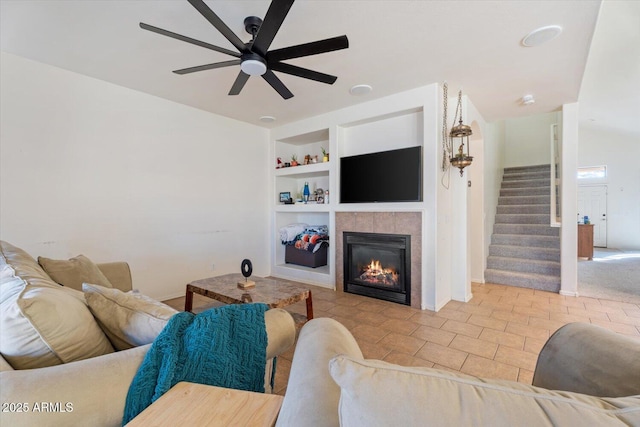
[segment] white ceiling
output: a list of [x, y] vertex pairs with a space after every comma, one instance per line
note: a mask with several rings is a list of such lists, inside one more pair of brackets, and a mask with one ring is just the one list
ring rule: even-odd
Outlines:
[[[4, 51], [242, 121], [264, 126], [275, 126], [435, 82], [448, 81], [451, 95], [461, 86], [487, 121], [555, 111], [563, 104], [577, 102], [601, 1], [357, 1], [299, 0], [294, 4], [270, 48], [278, 48], [346, 34], [350, 43], [349, 49], [288, 61], [297, 65], [338, 76], [337, 82], [332, 86], [284, 74], [277, 74], [295, 96], [285, 101], [261, 78], [252, 76], [239, 96], [227, 96], [239, 70], [237, 66], [178, 76], [172, 70], [234, 58], [140, 29], [138, 23], [143, 22], [232, 50], [233, 46], [185, 0], [157, 1], [142, 0], [116, 1], [57, 1], [1, 0], [0, 5], [1, 47]], [[264, 16], [270, 1], [236, 1], [208, 0], [207, 4], [242, 39], [248, 41], [250, 37], [243, 29], [243, 19], [250, 15]], [[521, 39], [532, 30], [546, 25], [561, 25], [564, 30], [560, 37], [542, 46], [531, 48], [521, 46]], [[364, 83], [373, 86], [373, 93], [355, 98], [348, 93], [351, 86]], [[537, 102], [531, 106], [521, 106], [520, 97], [533, 93]], [[271, 125], [264, 125], [257, 119], [264, 115], [276, 116], [277, 121]], [[635, 3], [627, 8], [637, 11], [638, 1], [605, 3]], [[597, 60], [592, 53], [589, 62]]]

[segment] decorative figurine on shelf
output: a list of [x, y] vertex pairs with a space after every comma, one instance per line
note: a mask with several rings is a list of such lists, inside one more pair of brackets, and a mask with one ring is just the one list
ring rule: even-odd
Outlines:
[[316, 154], [312, 159], [312, 163], [314, 163], [314, 164], [318, 162], [318, 157]]
[[294, 166], [298, 166], [297, 157], [295, 154], [293, 156], [292, 154], [291, 160], [291, 164], [292, 168]]
[[277, 164], [276, 169], [280, 169], [280, 168], [284, 167], [284, 165], [281, 158], [279, 156], [277, 159]]
[[311, 155], [307, 154], [308, 155], [305, 155], [304, 161], [304, 165], [307, 165], [311, 163]]
[[307, 204], [310, 195], [310, 191], [308, 182], [305, 182], [303, 190], [303, 199], [305, 204]]
[[329, 153], [323, 148], [321, 148], [321, 149], [323, 156], [323, 162], [328, 162], [329, 160]]
[[241, 264], [241, 272], [245, 279], [246, 280], [237, 282], [239, 288], [249, 288], [255, 286], [255, 281], [248, 280], [252, 273], [252, 262], [248, 259], [244, 259]]

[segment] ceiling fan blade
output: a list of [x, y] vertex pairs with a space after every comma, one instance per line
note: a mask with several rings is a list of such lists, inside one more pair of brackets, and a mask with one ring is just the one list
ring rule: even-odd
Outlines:
[[189, 0], [187, 1], [220, 32], [231, 43], [241, 52], [245, 51], [245, 45], [242, 41], [202, 0]]
[[220, 47], [201, 41], [166, 30], [140, 22], [140, 28], [159, 34], [192, 44], [216, 51], [222, 53], [237, 57], [241, 57], [240, 53], [236, 52]]
[[221, 62], [192, 67], [176, 70], [173, 71], [174, 73], [182, 75], [191, 73], [196, 72], [214, 69], [236, 65], [240, 65], [241, 60], [233, 60]]
[[346, 35], [340, 36], [317, 41], [269, 51], [266, 58], [271, 61], [277, 61], [313, 55], [344, 49], [349, 47], [348, 39]]
[[294, 96], [289, 90], [275, 74], [271, 70], [267, 70], [267, 72], [262, 75], [263, 79], [267, 81], [285, 100]]
[[269, 68], [273, 70], [308, 79], [328, 84], [333, 84], [337, 80], [337, 76], [330, 75], [315, 71], [285, 63], [275, 62], [277, 63], [269, 63]]
[[264, 57], [266, 54], [275, 36], [287, 15], [295, 0], [272, 0], [272, 1], [258, 32], [253, 44], [252, 51]]
[[240, 71], [237, 77], [228, 94], [229, 95], [238, 95], [248, 80], [250, 76], [242, 71]]

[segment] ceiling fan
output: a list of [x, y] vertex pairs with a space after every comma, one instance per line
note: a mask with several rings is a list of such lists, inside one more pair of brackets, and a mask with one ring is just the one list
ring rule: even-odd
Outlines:
[[229, 95], [238, 95], [251, 75], [261, 75], [285, 100], [294, 97], [292, 93], [274, 73], [276, 71], [332, 85], [338, 77], [316, 71], [281, 62], [285, 60], [313, 55], [348, 48], [348, 40], [346, 35], [330, 38], [269, 51], [269, 47], [295, 0], [272, 0], [264, 19], [254, 16], [247, 17], [244, 21], [245, 29], [253, 38], [245, 44], [202, 0], [187, 0], [190, 4], [214, 26], [239, 52], [233, 51], [140, 22], [140, 28], [238, 58], [226, 61], [175, 70], [174, 73], [184, 74], [231, 66], [240, 65], [241, 70], [231, 88]]

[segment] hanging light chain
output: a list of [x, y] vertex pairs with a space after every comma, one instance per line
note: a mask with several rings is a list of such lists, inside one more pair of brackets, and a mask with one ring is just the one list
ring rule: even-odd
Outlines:
[[443, 87], [443, 109], [442, 142], [443, 151], [442, 168], [443, 172], [447, 170], [449, 166], [449, 162], [448, 155], [453, 150], [449, 142], [449, 137], [446, 124], [447, 120], [448, 100], [448, 86], [446, 82], [444, 82]]
[[456, 125], [456, 123], [458, 119], [458, 115], [461, 117], [459, 118], [460, 124], [462, 124], [462, 91], [460, 88], [458, 95], [458, 102], [452, 125], [452, 130]]

